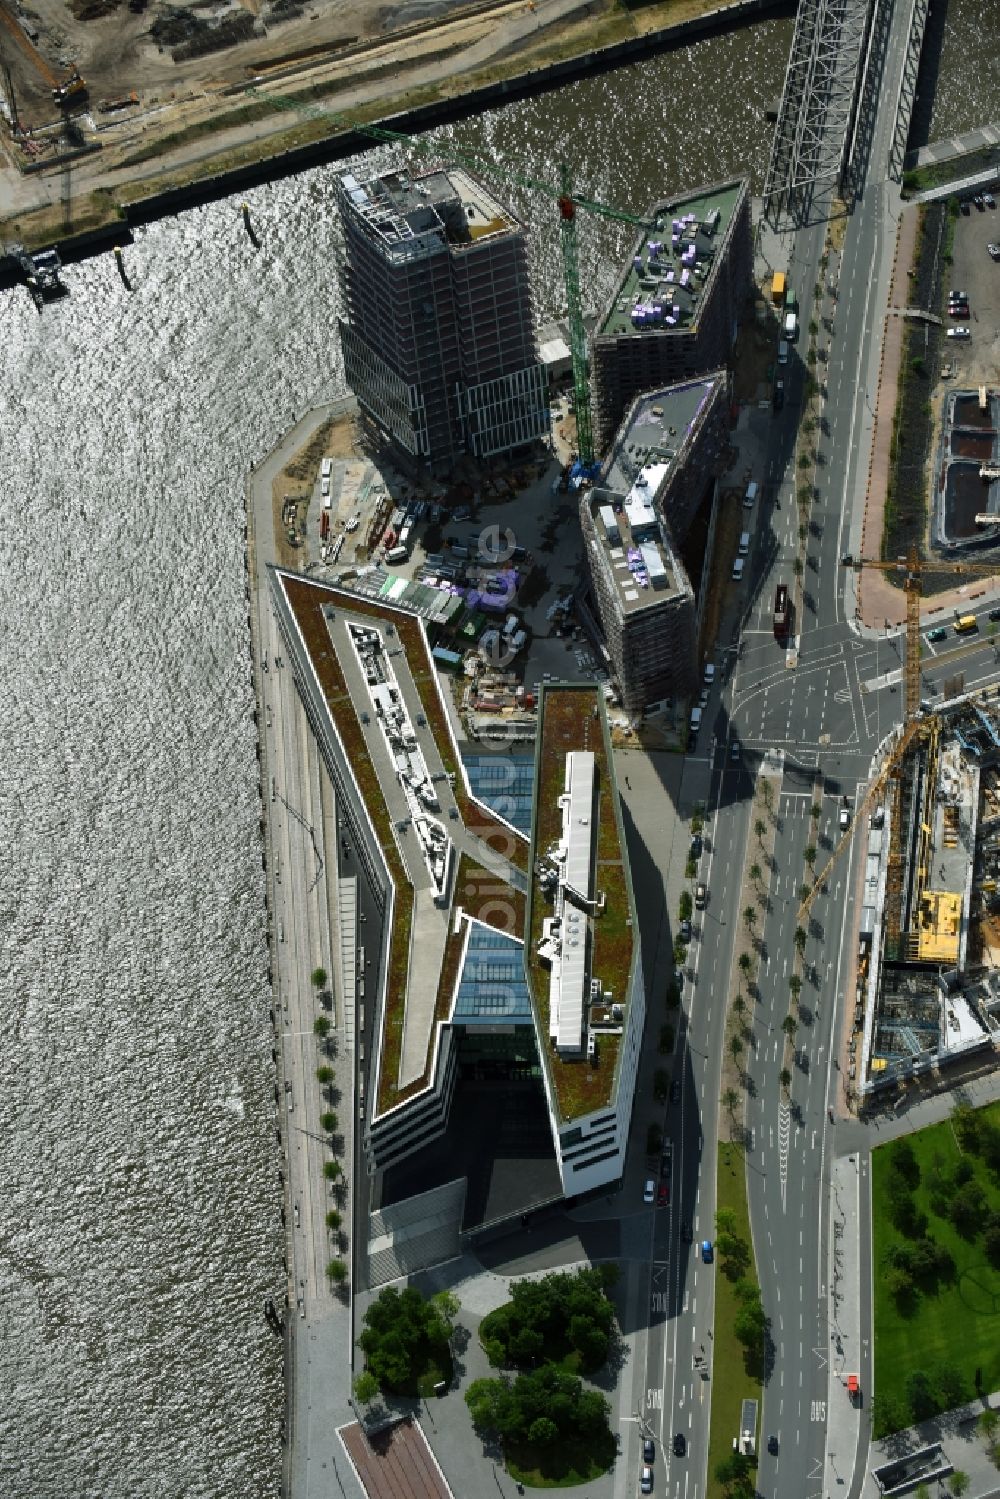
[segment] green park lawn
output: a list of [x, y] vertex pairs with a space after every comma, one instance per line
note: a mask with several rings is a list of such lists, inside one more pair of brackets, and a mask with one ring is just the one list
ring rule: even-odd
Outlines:
[[[739, 1431], [742, 1399], [761, 1399], [761, 1381], [759, 1375], [748, 1374], [745, 1365], [745, 1350], [734, 1334], [733, 1327], [740, 1305], [733, 1281], [720, 1271], [717, 1257], [716, 1268], [714, 1338], [711, 1385], [711, 1421], [708, 1466], [707, 1499], [720, 1499], [725, 1490], [715, 1477], [715, 1468], [732, 1454], [732, 1439]], [[752, 1246], [746, 1192], [746, 1165], [742, 1151], [733, 1143], [719, 1145], [717, 1176], [717, 1210], [730, 1209], [736, 1217], [736, 1235]], [[757, 1283], [756, 1269], [752, 1264], [745, 1277]]]
[[[962, 1157], [970, 1162], [991, 1209], [1000, 1211], [1000, 1184], [978, 1156], [961, 1150], [950, 1120], [907, 1136], [920, 1169], [920, 1180], [913, 1192], [914, 1201], [927, 1218], [926, 1235], [948, 1250], [954, 1261], [955, 1275], [932, 1290], [925, 1290], [909, 1303], [898, 1304], [885, 1283], [886, 1251], [907, 1240], [891, 1221], [887, 1188], [893, 1146], [889, 1144], [874, 1151], [872, 1174], [875, 1396], [876, 1430], [892, 1429], [909, 1422], [908, 1378], [920, 1369], [927, 1372], [934, 1386], [935, 1372], [946, 1367], [960, 1376], [966, 1401], [975, 1398], [975, 1373], [979, 1368], [984, 1391], [1000, 1387], [1000, 1274], [985, 1258], [982, 1235], [963, 1239], [950, 1221], [934, 1213], [926, 1180], [936, 1157], [951, 1171]], [[1000, 1127], [1000, 1103], [976, 1112]]]
[[529, 1444], [505, 1444], [504, 1452], [507, 1469], [512, 1477], [526, 1487], [545, 1488], [573, 1487], [596, 1479], [609, 1470], [617, 1455], [615, 1439], [606, 1427], [594, 1431], [585, 1442], [575, 1441], [571, 1444], [559, 1442], [548, 1448], [537, 1448]]

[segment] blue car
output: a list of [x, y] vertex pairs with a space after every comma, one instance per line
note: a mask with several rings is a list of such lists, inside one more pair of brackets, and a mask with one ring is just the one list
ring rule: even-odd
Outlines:
[[706, 1264], [711, 1264], [714, 1259], [714, 1252], [712, 1242], [707, 1240], [702, 1242], [701, 1249], [702, 1260]]

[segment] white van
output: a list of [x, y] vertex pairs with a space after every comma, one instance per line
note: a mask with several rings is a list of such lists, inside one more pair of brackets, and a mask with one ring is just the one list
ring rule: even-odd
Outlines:
[[322, 501], [322, 509], [325, 511], [330, 511], [332, 507], [332, 498], [328, 491], [323, 494]]
[[330, 488], [331, 482], [329, 477], [324, 477], [321, 481], [321, 493], [324, 499], [327, 499], [330, 495]]
[[795, 312], [788, 312], [785, 317], [783, 326], [785, 338], [790, 341], [794, 341], [797, 337], [798, 329], [797, 316]]
[[396, 546], [385, 553], [385, 561], [390, 564], [395, 564], [406, 560], [408, 556], [408, 549], [403, 546]]
[[330, 480], [332, 473], [332, 464], [333, 460], [330, 458], [323, 458], [321, 468], [321, 478], [325, 480]]
[[738, 546], [738, 553], [739, 557], [744, 558], [748, 556], [751, 539], [751, 533], [745, 530], [740, 536]]
[[783, 339], [778, 343], [778, 365], [784, 365], [788, 364], [789, 350], [788, 342]]
[[731, 576], [733, 581], [742, 581], [744, 570], [744, 561], [742, 557], [737, 557], [733, 563]]
[[751, 481], [748, 485], [743, 500], [744, 508], [752, 508], [756, 500], [758, 493], [758, 485], [756, 481]]
[[691, 734], [696, 734], [700, 726], [702, 719], [702, 708], [695, 706], [690, 710], [689, 727]]
[[716, 668], [714, 663], [710, 662], [704, 666], [703, 677], [704, 682], [710, 686], [714, 683]]

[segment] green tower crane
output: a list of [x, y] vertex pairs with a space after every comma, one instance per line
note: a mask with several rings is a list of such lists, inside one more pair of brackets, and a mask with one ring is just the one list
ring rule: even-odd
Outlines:
[[261, 93], [254, 84], [246, 89], [280, 110], [290, 110], [391, 143], [402, 145], [414, 152], [437, 156], [445, 155], [459, 164], [555, 199], [560, 213], [560, 237], [574, 386], [579, 459], [586, 477], [594, 477], [598, 468], [594, 451], [590, 391], [590, 364], [580, 294], [576, 217], [579, 210], [646, 230], [653, 227], [648, 218], [640, 217], [573, 192], [568, 165], [561, 165], [559, 187], [522, 174], [499, 158], [465, 150], [443, 150], [436, 144], [377, 124], [362, 124], [294, 96]]

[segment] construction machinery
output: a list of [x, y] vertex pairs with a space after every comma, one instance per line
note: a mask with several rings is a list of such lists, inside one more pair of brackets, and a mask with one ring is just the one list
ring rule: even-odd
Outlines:
[[898, 958], [902, 949], [901, 921], [904, 862], [902, 850], [902, 797], [899, 783], [906, 758], [916, 741], [926, 739], [935, 750], [939, 728], [939, 715], [921, 707], [921, 676], [920, 605], [923, 573], [930, 572], [961, 576], [1000, 575], [997, 563], [926, 560], [920, 558], [915, 545], [911, 545], [906, 556], [891, 561], [845, 556], [841, 564], [859, 571], [864, 568], [902, 575], [906, 602], [905, 653], [903, 658], [904, 718], [898, 737], [876, 778], [869, 785], [852, 825], [845, 830], [800, 906], [799, 920], [804, 922], [819, 891], [824, 887], [833, 868], [871, 807], [881, 798], [893, 780], [897, 783], [891, 799], [885, 911], [886, 948], [889, 955]]
[[81, 103], [86, 99], [88, 92], [87, 85], [75, 63], [68, 77], [61, 83], [56, 84], [52, 90], [52, 98], [61, 108], [65, 109], [77, 103]]
[[[333, 126], [356, 131], [378, 140], [402, 145], [413, 152], [440, 157], [444, 153], [453, 161], [530, 191], [541, 193], [556, 201], [560, 218], [560, 238], [573, 374], [578, 453], [584, 476], [595, 477], [598, 466], [595, 461], [591, 415], [589, 355], [580, 292], [576, 214], [579, 210], [648, 231], [655, 226], [647, 219], [583, 196], [573, 189], [568, 166], [561, 165], [559, 186], [523, 175], [496, 157], [465, 150], [442, 150], [440, 145], [374, 124], [361, 124], [291, 96], [266, 93], [259, 95], [277, 109], [294, 111], [310, 117], [327, 120]], [[246, 91], [252, 94], [259, 92], [253, 84]]]

